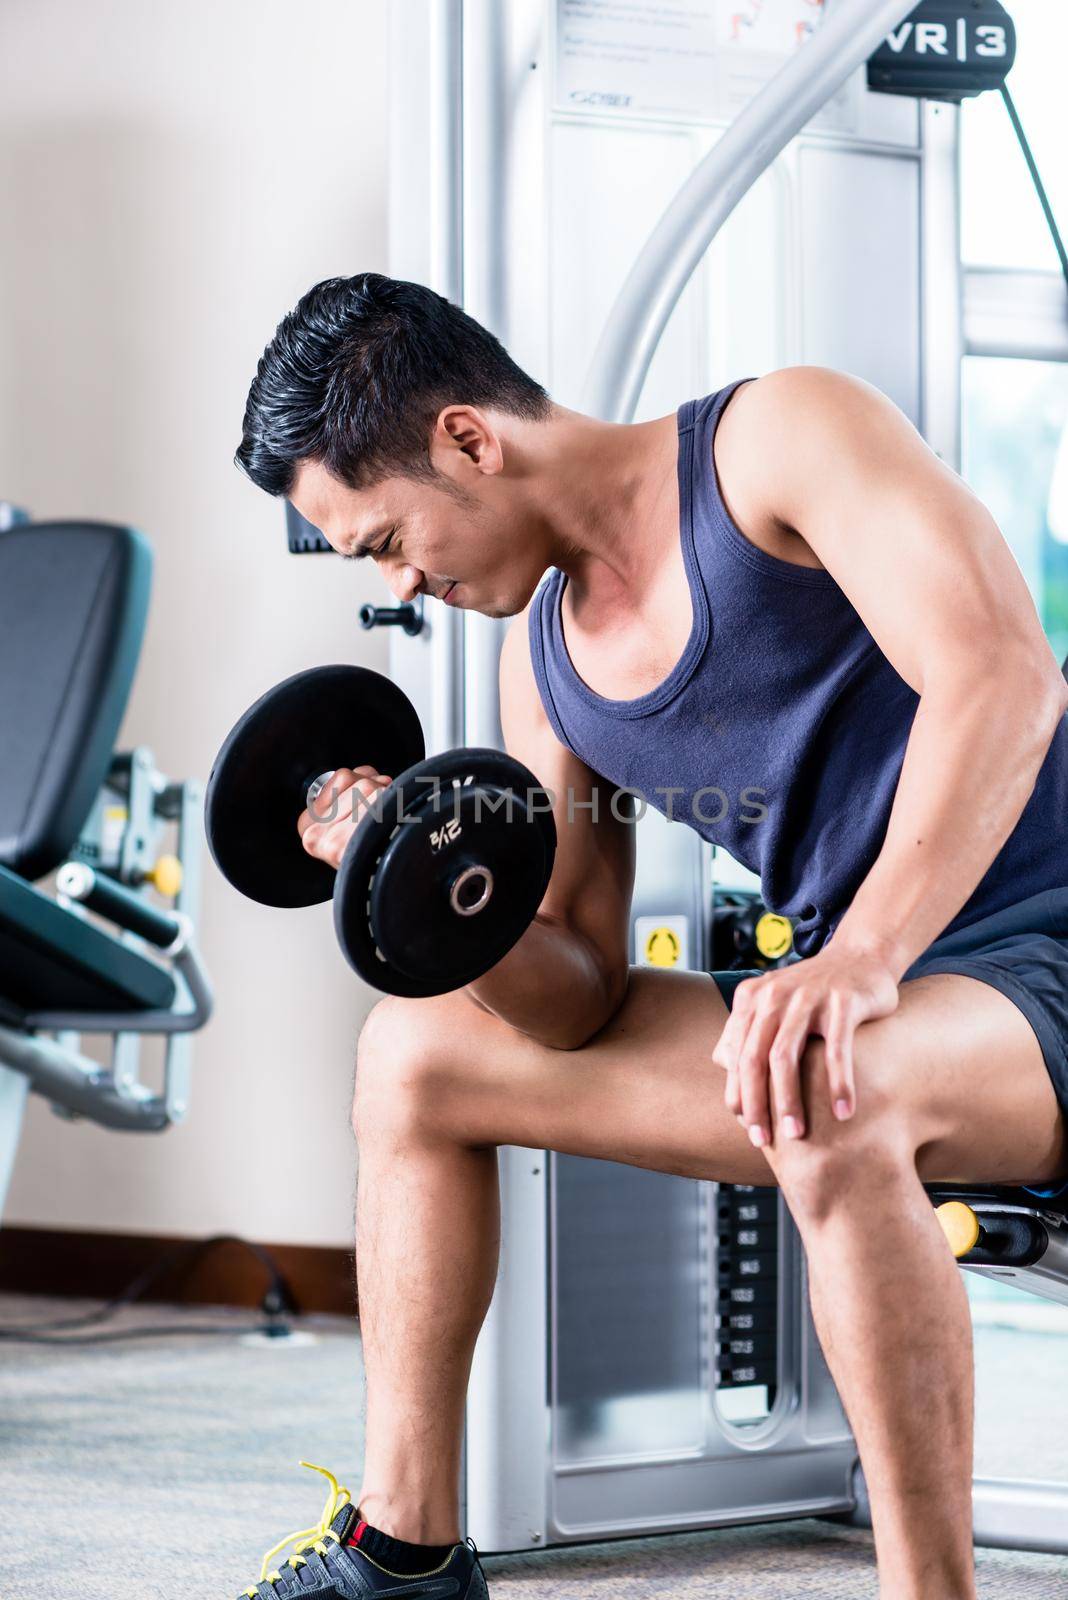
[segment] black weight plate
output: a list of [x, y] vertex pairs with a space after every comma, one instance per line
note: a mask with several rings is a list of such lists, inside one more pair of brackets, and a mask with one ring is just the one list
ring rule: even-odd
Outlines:
[[[513, 946], [533, 918], [549, 880], [555, 849], [555, 828], [551, 814], [527, 810], [528, 796], [542, 793], [535, 775], [511, 757], [492, 749], [460, 749], [430, 758], [399, 776], [377, 814], [368, 813], [349, 846], [341, 866], [334, 901], [335, 930], [348, 961], [371, 985], [390, 993], [417, 997], [448, 992], [474, 980], [495, 965]], [[467, 866], [489, 866], [494, 887], [485, 908], [471, 916], [458, 915], [449, 904], [449, 892], [456, 878]], [[506, 792], [512, 794], [511, 820]]]
[[[545, 887], [545, 855], [541, 832], [527, 810], [521, 787], [494, 782], [480, 766], [472, 766], [478, 777], [465, 787], [442, 791], [437, 805], [427, 802], [389, 845], [380, 862], [372, 889], [371, 922], [376, 942], [386, 960], [416, 979], [454, 990], [490, 968], [515, 944], [537, 910]], [[454, 884], [462, 898], [466, 889], [471, 914], [463, 915], [451, 904]], [[466, 885], [457, 885], [457, 879], [466, 872]], [[476, 898], [485, 901], [474, 910]]]
[[286, 907], [319, 903], [332, 897], [336, 879], [334, 869], [305, 852], [295, 825], [305, 806], [307, 783], [325, 771], [367, 764], [392, 777], [421, 759], [425, 748], [421, 727], [411, 702], [395, 684], [376, 672], [344, 663], [300, 672], [272, 688], [249, 709], [232, 730], [217, 756], [205, 793], [205, 818], [209, 848], [221, 872], [238, 891], [261, 904]]
[[[465, 750], [423, 763], [441, 786], [436, 796], [428, 786], [425, 798], [417, 793], [404, 803], [411, 820], [402, 824], [379, 861], [371, 891], [370, 921], [379, 957], [430, 992], [449, 992], [480, 976], [502, 958], [527, 928], [542, 898], [553, 860], [545, 852], [544, 833], [527, 808], [528, 792], [539, 787], [530, 771], [499, 752]], [[459, 915], [450, 902], [450, 890], [466, 868], [492, 872], [492, 888], [484, 906], [472, 916]]]

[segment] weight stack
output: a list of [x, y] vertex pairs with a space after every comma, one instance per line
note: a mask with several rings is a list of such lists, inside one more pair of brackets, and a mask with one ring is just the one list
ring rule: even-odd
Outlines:
[[717, 1391], [762, 1387], [767, 1389], [766, 1410], [773, 1408], [778, 1379], [779, 1353], [778, 1297], [780, 1244], [779, 1231], [779, 1193], [777, 1188], [720, 1183], [717, 1199], [717, 1308], [715, 1382]]

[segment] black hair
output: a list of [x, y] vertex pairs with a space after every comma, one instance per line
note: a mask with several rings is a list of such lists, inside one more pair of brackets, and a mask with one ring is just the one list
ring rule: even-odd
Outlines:
[[435, 421], [444, 406], [463, 403], [488, 406], [532, 420], [547, 420], [552, 406], [546, 390], [516, 365], [496, 337], [447, 299], [424, 286], [373, 273], [324, 280], [308, 291], [280, 324], [260, 360], [248, 397], [236, 462], [256, 485], [272, 495], [289, 494], [301, 459], [314, 459], [351, 488], [366, 488], [391, 475], [433, 479], [429, 448]]

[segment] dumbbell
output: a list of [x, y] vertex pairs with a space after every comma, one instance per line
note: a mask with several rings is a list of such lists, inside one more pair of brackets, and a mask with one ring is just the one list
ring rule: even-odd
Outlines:
[[[208, 844], [219, 870], [236, 889], [258, 903], [286, 908], [332, 900], [335, 932], [348, 963], [372, 986], [397, 996], [424, 997], [457, 989], [483, 975], [511, 949], [531, 922], [549, 883], [557, 833], [545, 791], [524, 765], [495, 749], [461, 748], [427, 760], [419, 717], [401, 689], [378, 673], [348, 664], [302, 671], [268, 691], [239, 720], [221, 747], [206, 788], [205, 813]], [[392, 784], [367, 803], [337, 871], [306, 853], [296, 827], [312, 786], [327, 772], [362, 764], [394, 776]], [[339, 803], [362, 804], [355, 789]]]

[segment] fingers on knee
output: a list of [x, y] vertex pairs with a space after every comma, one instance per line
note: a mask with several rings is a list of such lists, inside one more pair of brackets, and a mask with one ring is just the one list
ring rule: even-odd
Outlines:
[[861, 1028], [854, 1036], [852, 1065], [853, 1115], [842, 1121], [834, 1113], [834, 1103], [841, 1085], [841, 1069], [832, 1075], [823, 1038], [810, 1038], [802, 1052], [800, 1064], [800, 1086], [803, 1099], [810, 1112], [809, 1121], [826, 1133], [826, 1142], [831, 1143], [836, 1134], [856, 1140], [870, 1136], [879, 1141], [899, 1122], [903, 1128], [909, 1108], [906, 1095], [902, 1094], [903, 1076], [893, 1062], [888, 1062], [882, 1052], [868, 1048]]
[[835, 1118], [823, 1040], [815, 1038], [808, 1043], [801, 1057], [801, 1091], [806, 1110], [806, 1138], [794, 1141], [776, 1133], [774, 1166], [792, 1207], [816, 1216], [824, 1215], [843, 1202], [859, 1182], [868, 1192], [907, 1167], [916, 1154], [911, 1140], [908, 1107], [894, 1091], [892, 1078], [858, 1048], [855, 1057], [855, 1110], [845, 1121]]

